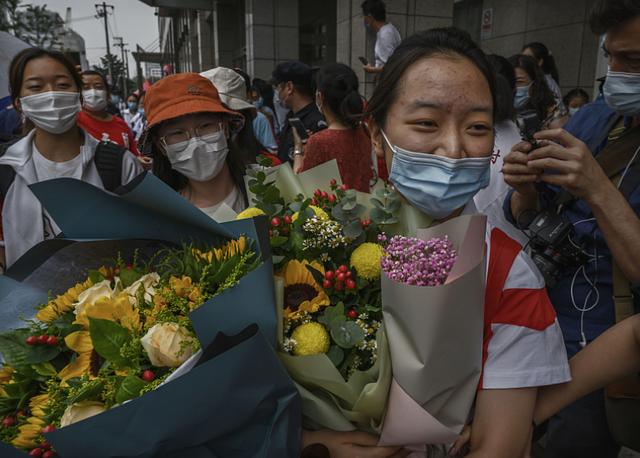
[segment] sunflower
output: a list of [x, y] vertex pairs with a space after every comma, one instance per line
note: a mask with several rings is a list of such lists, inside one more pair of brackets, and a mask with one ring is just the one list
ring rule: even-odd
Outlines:
[[92, 281], [89, 279], [82, 283], [78, 283], [63, 294], [51, 301], [37, 313], [36, 318], [42, 322], [49, 323], [55, 320], [62, 315], [74, 309], [74, 307], [79, 295], [93, 285]]
[[238, 254], [244, 254], [247, 248], [247, 240], [245, 236], [241, 236], [236, 240], [231, 240], [221, 247], [204, 252], [197, 249], [193, 249], [193, 254], [201, 260], [206, 260], [211, 263], [214, 257], [219, 262], [224, 261]]
[[283, 273], [285, 285], [284, 294], [284, 315], [285, 319], [292, 320], [299, 319], [304, 312], [310, 313], [314, 313], [330, 304], [330, 300], [322, 288], [318, 285], [313, 276], [306, 266], [309, 265], [324, 274], [324, 269], [319, 263], [315, 262], [309, 263], [306, 261], [301, 262], [296, 260], [292, 260], [287, 263], [283, 269]]
[[42, 429], [46, 425], [44, 420], [45, 414], [44, 410], [49, 400], [48, 394], [41, 394], [31, 398], [29, 405], [32, 416], [27, 419], [27, 422], [19, 427], [17, 436], [12, 440], [12, 444], [16, 447], [28, 450], [36, 446], [42, 433]]
[[68, 348], [77, 353], [77, 357], [59, 372], [58, 376], [62, 382], [76, 377], [80, 377], [85, 374], [97, 375], [100, 365], [99, 356], [95, 353], [93, 343], [91, 339], [89, 331], [75, 331], [65, 337], [65, 343]]

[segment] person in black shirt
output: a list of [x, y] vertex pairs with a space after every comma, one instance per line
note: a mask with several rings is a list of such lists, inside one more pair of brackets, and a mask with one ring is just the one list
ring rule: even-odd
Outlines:
[[[279, 64], [273, 72], [274, 97], [276, 103], [291, 110], [290, 117], [299, 118], [309, 132], [313, 133], [326, 128], [326, 124], [314, 101], [314, 95], [312, 73], [311, 67], [299, 61], [290, 61]], [[283, 162], [291, 160], [294, 153], [294, 140], [292, 127], [287, 121], [279, 136], [278, 158]]]

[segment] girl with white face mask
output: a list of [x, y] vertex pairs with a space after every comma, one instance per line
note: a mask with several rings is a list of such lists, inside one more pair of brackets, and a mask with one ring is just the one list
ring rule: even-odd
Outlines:
[[[385, 159], [390, 173], [390, 182], [406, 200], [406, 204], [433, 217], [437, 223], [463, 214], [476, 214], [473, 196], [490, 182], [490, 159], [494, 145], [495, 80], [493, 70], [483, 53], [465, 32], [451, 28], [429, 30], [405, 39], [387, 62], [369, 102], [372, 142], [377, 154]], [[487, 214], [488, 224], [486, 237], [487, 263], [483, 349], [483, 370], [474, 410], [470, 457], [490, 456], [519, 458], [525, 456], [530, 434], [537, 387], [569, 381], [570, 374], [560, 329], [541, 276], [518, 242], [508, 236], [509, 230], [499, 225], [500, 221]]]
[[55, 222], [50, 218], [28, 186], [37, 182], [64, 177], [79, 179], [105, 189], [105, 183], [125, 184], [142, 171], [132, 153], [121, 148], [107, 154], [117, 154], [122, 166], [119, 176], [108, 175], [94, 160], [99, 143], [77, 126], [77, 116], [81, 109], [81, 80], [73, 65], [60, 53], [30, 47], [15, 56], [11, 64], [9, 74], [12, 101], [15, 108], [23, 114], [25, 137], [10, 146], [0, 157], [0, 199], [2, 203], [2, 247], [0, 257], [3, 264], [9, 266], [28, 250], [44, 239], [53, 238], [60, 232]]
[[216, 89], [208, 79], [194, 73], [183, 73], [166, 77], [152, 86], [146, 94], [144, 108], [148, 123], [148, 135], [153, 155], [153, 173], [212, 218], [218, 220], [228, 220], [235, 213], [242, 211], [247, 205], [243, 182], [244, 168], [241, 164], [239, 152], [233, 150], [229, 137], [231, 130], [243, 125], [243, 116], [228, 109], [223, 105]]

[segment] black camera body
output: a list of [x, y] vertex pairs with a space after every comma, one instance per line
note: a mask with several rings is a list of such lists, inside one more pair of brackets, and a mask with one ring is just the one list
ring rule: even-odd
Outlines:
[[574, 232], [573, 225], [560, 215], [550, 210], [544, 210], [536, 215], [528, 227], [532, 259], [544, 277], [547, 286], [554, 286], [566, 268], [580, 266], [587, 260], [582, 247], [577, 246], [571, 239]]
[[523, 139], [524, 140], [532, 144], [535, 149], [538, 146], [537, 141], [533, 135], [541, 129], [542, 121], [535, 110], [530, 109], [519, 112], [516, 119], [519, 130]]

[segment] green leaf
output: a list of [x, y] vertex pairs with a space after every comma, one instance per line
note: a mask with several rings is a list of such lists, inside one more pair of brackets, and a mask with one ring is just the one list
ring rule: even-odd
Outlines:
[[349, 223], [343, 227], [343, 232], [346, 237], [350, 239], [354, 239], [358, 238], [363, 231], [362, 226], [359, 220], [354, 220]]
[[339, 302], [334, 306], [325, 307], [323, 315], [318, 318], [318, 321], [323, 324], [329, 329], [335, 324], [340, 324], [346, 320], [345, 313], [344, 309], [345, 309], [343, 302]]
[[277, 203], [280, 199], [280, 193], [279, 189], [275, 186], [271, 185], [266, 190], [263, 197], [263, 200], [268, 203]]
[[327, 355], [334, 365], [337, 367], [341, 364], [344, 359], [344, 352], [339, 346], [335, 345], [332, 345], [327, 353]]
[[104, 358], [117, 366], [125, 366], [129, 363], [128, 359], [121, 356], [120, 351], [121, 347], [130, 342], [132, 337], [127, 329], [113, 321], [102, 319], [89, 318], [90, 324], [89, 329], [91, 338], [96, 352]]
[[331, 213], [332, 213], [333, 218], [339, 221], [344, 221], [346, 218], [346, 214], [344, 210], [342, 209], [340, 205], [335, 205], [337, 206], [334, 206]]
[[401, 200], [399, 197], [397, 198], [392, 199], [387, 207], [387, 211], [391, 213], [395, 213], [400, 210], [401, 206]]
[[45, 345], [35, 345], [31, 346], [26, 344], [25, 339], [31, 335], [31, 331], [27, 329], [19, 329], [8, 333], [0, 335], [0, 352], [4, 357], [5, 364], [15, 367], [25, 365], [37, 364], [51, 360], [59, 354], [58, 348]]
[[275, 247], [279, 247], [283, 245], [288, 241], [288, 237], [278, 236], [272, 236], [270, 239], [270, 243], [273, 249]]
[[345, 349], [349, 349], [354, 347], [364, 339], [365, 335], [363, 330], [353, 321], [345, 321], [341, 323], [334, 322], [331, 327], [331, 335], [336, 344]]
[[141, 278], [142, 274], [135, 269], [124, 268], [126, 269], [121, 269], [119, 276], [121, 281], [122, 281], [123, 287], [127, 288], [128, 287]]
[[92, 282], [94, 284], [101, 282], [105, 280], [104, 276], [98, 271], [96, 270], [90, 270], [89, 273], [88, 277]]
[[370, 214], [371, 219], [374, 223], [379, 224], [383, 223], [387, 217], [387, 216], [386, 212], [378, 208], [372, 208]]
[[385, 219], [382, 224], [387, 224], [389, 225], [398, 223], [398, 218], [392, 216]]
[[289, 205], [289, 209], [293, 212], [298, 212], [301, 210], [302, 204], [301, 202], [294, 202]]
[[97, 400], [99, 396], [104, 388], [104, 381], [100, 380], [94, 380], [84, 385], [75, 395], [70, 397], [67, 401], [69, 405], [75, 403], [80, 402], [86, 400]]
[[122, 382], [116, 394], [116, 401], [119, 405], [128, 400], [135, 398], [139, 396], [142, 389], [146, 386], [146, 382], [134, 375], [130, 375], [125, 378]]
[[373, 198], [369, 200], [373, 205], [374, 207], [379, 209], [384, 210], [384, 205], [382, 201], [378, 199], [374, 198]]
[[266, 179], [266, 173], [265, 175], [264, 171], [260, 171], [256, 174], [256, 178], [260, 183], [264, 183], [264, 182]]
[[55, 368], [51, 363], [47, 362], [43, 362], [43, 363], [31, 365], [32, 369], [38, 373], [40, 375], [48, 377], [52, 377], [56, 375], [57, 373], [56, 369]]
[[381, 311], [381, 307], [378, 307], [368, 304], [364, 307], [366, 311], [373, 312], [377, 312]]
[[341, 206], [343, 211], [348, 212], [350, 212], [356, 208], [357, 202], [356, 200], [346, 200], [348, 201], [343, 201], [340, 206]]
[[283, 261], [285, 258], [284, 256], [278, 255], [273, 255], [272, 258], [273, 264], [276, 265]]

